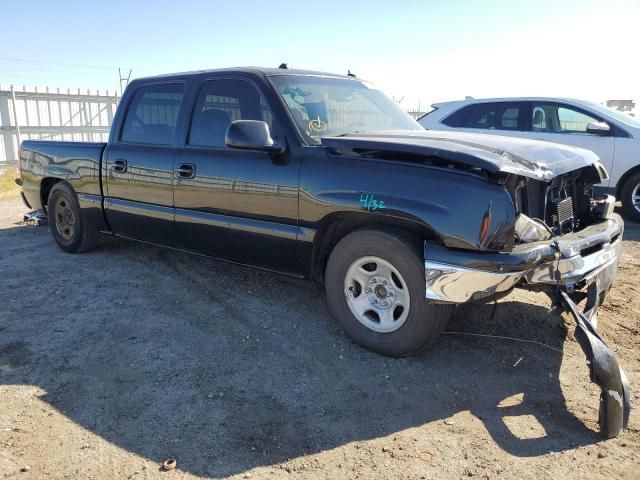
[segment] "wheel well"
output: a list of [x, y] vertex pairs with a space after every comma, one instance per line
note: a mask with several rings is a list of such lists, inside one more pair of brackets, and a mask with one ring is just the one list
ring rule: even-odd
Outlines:
[[616, 186], [616, 199], [620, 201], [621, 194], [625, 184], [630, 177], [637, 173], [640, 173], [640, 165], [638, 165], [625, 172], [618, 182]]
[[48, 199], [51, 190], [55, 184], [61, 181], [60, 179], [51, 177], [47, 177], [42, 180], [40, 190], [41, 204], [44, 211], [46, 212]]
[[438, 238], [430, 229], [421, 224], [367, 214], [355, 213], [347, 213], [345, 214], [336, 214], [323, 221], [314, 239], [311, 270], [311, 277], [317, 281], [322, 281], [329, 256], [340, 240], [352, 232], [366, 228], [373, 228], [384, 231], [398, 233], [416, 243], [415, 247], [421, 249], [423, 240], [433, 240]]

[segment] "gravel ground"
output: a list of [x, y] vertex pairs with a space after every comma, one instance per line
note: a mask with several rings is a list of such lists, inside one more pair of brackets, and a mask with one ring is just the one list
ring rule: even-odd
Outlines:
[[[448, 333], [427, 354], [411, 359], [388, 359], [354, 346], [329, 316], [321, 289], [314, 284], [149, 246], [107, 240], [95, 251], [82, 255], [66, 255], [56, 247], [46, 228], [20, 224], [24, 208], [16, 198], [0, 202], [0, 478], [140, 479], [213, 477], [310, 479], [367, 478], [411, 479], [432, 478], [640, 478], [640, 416], [632, 410], [630, 429], [617, 439], [601, 442], [597, 433], [598, 388], [589, 382], [585, 358], [574, 338], [571, 318], [548, 312], [549, 302], [543, 294], [516, 292], [501, 300], [492, 319], [492, 305], [471, 305], [459, 308], [448, 329], [456, 332], [510, 336], [538, 341], [551, 346]], [[600, 313], [600, 331], [615, 351], [636, 390], [640, 387], [640, 300], [637, 273], [640, 262], [640, 226], [629, 224], [626, 231], [620, 277]], [[160, 462], [175, 457], [177, 469], [161, 473]]]

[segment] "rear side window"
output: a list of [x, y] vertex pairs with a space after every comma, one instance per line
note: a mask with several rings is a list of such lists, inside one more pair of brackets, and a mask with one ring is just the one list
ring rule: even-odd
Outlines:
[[124, 142], [158, 145], [171, 145], [184, 93], [184, 86], [181, 82], [175, 84], [163, 84], [143, 86], [136, 91], [127, 112], [120, 139]]
[[519, 104], [499, 102], [501, 103], [485, 103], [470, 105], [459, 110], [443, 120], [444, 124], [452, 127], [481, 129], [504, 130], [522, 130], [521, 107]]
[[226, 131], [231, 122], [238, 120], [258, 120], [266, 122], [269, 126], [273, 137], [274, 133], [273, 116], [268, 106], [257, 89], [250, 82], [237, 79], [219, 79], [205, 82], [198, 95], [192, 119], [188, 142], [189, 145], [211, 147], [224, 147]]

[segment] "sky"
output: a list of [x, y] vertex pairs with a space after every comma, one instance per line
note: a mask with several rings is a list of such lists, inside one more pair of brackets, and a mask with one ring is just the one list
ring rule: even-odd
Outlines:
[[0, 84], [110, 90], [119, 88], [118, 68], [134, 77], [200, 69], [250, 65], [274, 67], [285, 61], [291, 67], [342, 73], [349, 71], [372, 82], [407, 109], [424, 108], [434, 102], [472, 97], [527, 96], [567, 96], [599, 102], [609, 99], [633, 99], [640, 105], [640, 66], [637, 55], [640, 44], [640, 0], [432, 1], [377, 1], [320, 0], [221, 1], [210, 0], [152, 1], [3, 1], [0, 23]]

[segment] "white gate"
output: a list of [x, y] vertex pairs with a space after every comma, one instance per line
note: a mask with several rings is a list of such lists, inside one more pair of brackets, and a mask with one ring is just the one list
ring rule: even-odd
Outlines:
[[28, 89], [24, 87], [18, 89], [13, 86], [8, 87], [0, 85], [0, 165], [17, 162], [18, 148], [21, 141], [29, 139], [106, 142], [119, 98], [117, 92], [92, 92], [88, 90], [85, 94], [78, 89], [73, 91], [67, 89], [65, 93], [59, 89], [52, 91], [47, 87], [43, 90], [38, 88]]

